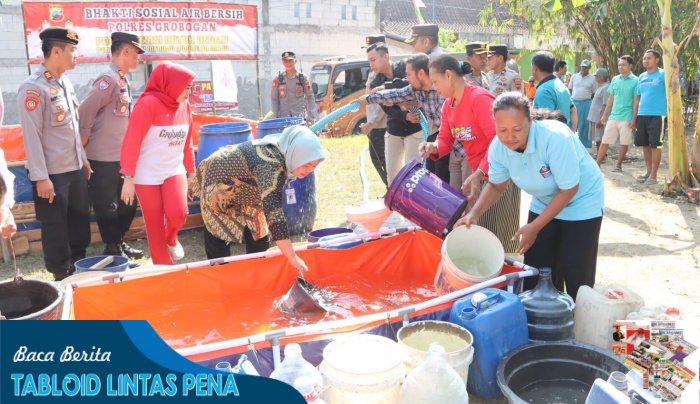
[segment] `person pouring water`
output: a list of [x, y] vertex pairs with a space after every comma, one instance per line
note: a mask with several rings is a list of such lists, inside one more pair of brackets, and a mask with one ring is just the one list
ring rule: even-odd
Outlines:
[[[552, 268], [553, 277], [563, 273], [567, 293], [575, 299], [579, 286], [586, 285], [592, 287], [595, 281], [598, 244], [604, 208], [604, 192], [602, 175], [596, 163], [574, 133], [563, 123], [553, 120], [532, 120], [528, 98], [517, 92], [509, 92], [500, 95], [493, 104], [493, 113], [496, 125], [496, 135], [488, 150], [488, 173], [489, 181], [471, 211], [457, 221], [454, 226], [475, 224], [481, 215], [497, 201], [506, 188], [508, 180], [512, 180], [518, 187], [533, 196], [527, 224], [514, 233], [513, 240], [520, 239], [517, 252], [525, 255], [524, 263], [537, 268], [546, 267]], [[526, 290], [534, 288], [539, 280], [535, 277], [525, 278], [524, 286]]]
[[205, 227], [205, 250], [209, 259], [231, 256], [230, 243], [245, 241], [246, 253], [262, 252], [268, 250], [270, 238], [274, 241], [291, 265], [301, 273], [309, 269], [293, 249], [283, 209], [283, 187], [287, 181], [304, 178], [314, 171], [320, 162], [324, 160], [322, 145], [317, 137], [309, 128], [302, 126], [293, 126], [285, 129], [279, 137], [269, 136], [259, 140], [253, 140], [221, 148], [199, 164], [191, 187], [192, 194], [199, 197]]

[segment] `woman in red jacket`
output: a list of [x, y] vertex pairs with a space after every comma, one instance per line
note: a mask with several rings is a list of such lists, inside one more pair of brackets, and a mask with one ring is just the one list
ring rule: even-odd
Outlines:
[[[419, 147], [419, 152], [424, 150], [435, 160], [449, 153], [452, 149], [455, 141], [460, 141], [463, 145], [472, 173], [465, 181], [461, 188], [465, 189], [470, 188], [469, 201], [476, 201], [482, 185], [486, 184], [486, 174], [488, 170], [488, 149], [496, 133], [492, 107], [495, 98], [488, 90], [465, 83], [463, 76], [471, 70], [469, 64], [461, 64], [451, 55], [446, 54], [437, 57], [430, 62], [430, 78], [437, 92], [446, 99], [442, 111], [440, 130], [435, 143], [422, 143]], [[518, 243], [510, 239], [519, 228], [520, 190], [511, 182], [503, 197], [485, 213], [479, 223], [497, 235], [508, 254], [514, 252]]]
[[177, 238], [177, 233], [184, 223], [187, 215], [187, 173], [194, 173], [195, 169], [191, 137], [192, 115], [188, 99], [195, 74], [183, 66], [168, 62], [159, 64], [153, 71], [132, 113], [122, 146], [121, 155], [121, 172], [124, 178], [121, 197], [126, 204], [133, 203], [135, 191], [141, 204], [150, 252], [153, 263], [169, 265], [184, 257], [184, 251]]

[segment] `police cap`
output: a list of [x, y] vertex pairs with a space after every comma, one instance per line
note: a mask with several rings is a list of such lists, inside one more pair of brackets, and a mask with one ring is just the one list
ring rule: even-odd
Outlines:
[[363, 48], [369, 47], [371, 45], [377, 43], [385, 43], [386, 39], [384, 34], [375, 34], [373, 35], [368, 35], [366, 38], [366, 44]]
[[290, 51], [287, 51], [282, 53], [282, 59], [285, 60], [295, 60], [296, 58], [295, 53]]
[[490, 45], [489, 47], [489, 51], [494, 54], [502, 55], [507, 58], [508, 54], [508, 47], [505, 45]]
[[439, 27], [434, 24], [420, 24], [412, 26], [412, 35], [403, 42], [411, 44], [420, 36], [427, 37], [438, 38]]
[[50, 27], [41, 31], [39, 36], [42, 41], [46, 41], [49, 40], [69, 43], [75, 45], [79, 44], [79, 38], [77, 33], [73, 30], [64, 28], [56, 27]]
[[138, 54], [142, 54], [146, 52], [145, 51], [139, 41], [139, 36], [133, 34], [122, 32], [114, 32], [111, 36], [112, 43], [126, 43], [130, 44], [134, 46], [138, 49]]
[[473, 43], [468, 43], [466, 46], [466, 51], [467, 55], [478, 54], [484, 54], [489, 53], [488, 47], [488, 43], [476, 42], [471, 42]]

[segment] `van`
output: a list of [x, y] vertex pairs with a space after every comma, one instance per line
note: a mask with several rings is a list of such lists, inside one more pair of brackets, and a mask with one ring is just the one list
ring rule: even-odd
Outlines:
[[[370, 70], [368, 61], [364, 59], [357, 59], [347, 60], [343, 56], [326, 58], [321, 62], [315, 63], [312, 67], [309, 80], [311, 84], [320, 113], [326, 115], [348, 104], [365, 94], [366, 84]], [[361, 133], [360, 126], [366, 122], [366, 108], [363, 106], [358, 109], [342, 115], [328, 125], [325, 134], [335, 137]]]

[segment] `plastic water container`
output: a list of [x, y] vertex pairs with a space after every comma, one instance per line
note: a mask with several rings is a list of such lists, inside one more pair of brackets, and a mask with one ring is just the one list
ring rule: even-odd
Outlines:
[[576, 340], [595, 345], [601, 348], [608, 349], [612, 346], [613, 339], [612, 335], [614, 331], [613, 325], [616, 320], [625, 320], [629, 313], [639, 310], [644, 304], [643, 298], [631, 290], [616, 284], [606, 285], [597, 283], [593, 288], [584, 285], [579, 288], [576, 299], [574, 333]]
[[[317, 213], [318, 207], [316, 195], [316, 180], [315, 173], [313, 172], [304, 178], [289, 181], [284, 185], [283, 192], [283, 209], [289, 231], [292, 235], [306, 233], [312, 230]], [[298, 124], [302, 122], [301, 118], [289, 117], [260, 122], [258, 126], [258, 138], [262, 138], [268, 136], [279, 136], [285, 128]]]
[[320, 388], [323, 384], [323, 380], [319, 371], [310, 363], [302, 357], [302, 351], [300, 345], [295, 343], [291, 343], [286, 346], [284, 352], [284, 358], [280, 365], [271, 373], [270, 378], [279, 380], [293, 386], [296, 379], [300, 377], [308, 377], [312, 380], [314, 388]]
[[310, 243], [314, 243], [318, 241], [322, 237], [330, 236], [335, 235], [341, 234], [346, 235], [350, 235], [354, 231], [348, 228], [342, 227], [332, 227], [330, 228], [324, 228], [311, 231], [307, 236], [307, 241]]
[[597, 378], [594, 383], [585, 401], [586, 404], [626, 404], [630, 403], [629, 397], [604, 380]]
[[320, 404], [327, 404], [320, 397], [320, 391], [314, 387], [313, 380], [309, 377], [304, 376], [297, 378], [294, 382], [294, 386], [303, 396], [307, 403]]
[[628, 314], [626, 318], [628, 320], [663, 320], [670, 321], [682, 319], [680, 310], [676, 308], [661, 305], [652, 307], [645, 306], [638, 309], [638, 311], [634, 311]]
[[502, 394], [497, 382], [497, 369], [500, 361], [510, 351], [528, 343], [528, 334], [526, 314], [522, 304], [516, 295], [497, 289], [487, 288], [482, 291], [464, 297], [455, 302], [450, 314], [450, 322], [462, 326], [473, 335], [474, 357], [469, 369], [469, 377], [467, 381], [467, 388], [470, 393], [487, 400], [501, 398]]
[[129, 258], [122, 256], [113, 256], [113, 261], [104, 267], [100, 268], [91, 269], [91, 267], [109, 256], [107, 255], [102, 255], [98, 256], [95, 256], [82, 259], [75, 262], [76, 273], [79, 273], [91, 271], [98, 271], [121, 272], [127, 270]]
[[465, 404], [469, 402], [467, 393], [459, 375], [447, 362], [445, 355], [445, 349], [436, 342], [429, 347], [427, 359], [408, 375], [401, 388], [400, 395], [400, 403], [405, 404]]
[[530, 341], [557, 341], [574, 339], [574, 321], [573, 316], [575, 304], [570, 296], [557, 290], [551, 282], [551, 268], [540, 268], [539, 273], [539, 280], [536, 287], [519, 295], [520, 299], [527, 314], [528, 332]]
[[388, 338], [375, 335], [359, 334], [337, 339], [326, 346], [323, 352], [323, 360], [320, 365], [320, 369], [323, 376], [324, 384], [327, 388], [322, 397], [327, 402], [337, 404], [398, 404], [401, 385], [405, 377], [406, 368], [402, 360], [402, 355], [397, 343]]
[[428, 320], [414, 322], [403, 327], [397, 332], [398, 343], [404, 354], [404, 362], [406, 366], [408, 376], [421, 363], [425, 362], [429, 354], [429, 350], [433, 342], [437, 342], [444, 348], [446, 362], [459, 374], [465, 388], [468, 380], [469, 367], [473, 359], [473, 337], [470, 332], [463, 327], [449, 322]]
[[252, 139], [252, 132], [249, 124], [242, 122], [227, 122], [223, 123], [218, 123], [203, 125], [200, 129], [196, 161], [196, 165], [208, 157], [222, 147], [238, 144], [248, 140]]
[[460, 226], [449, 233], [443, 242], [441, 249], [441, 258], [435, 278], [436, 291], [440, 294], [446, 294], [456, 290], [465, 288], [496, 277], [500, 275], [503, 267], [505, 254], [503, 246], [495, 235], [485, 228], [473, 224], [470, 228]]

